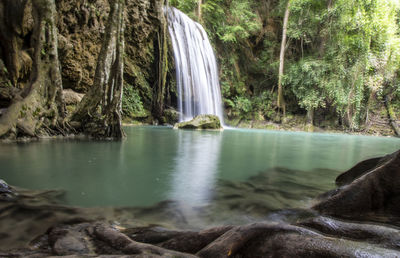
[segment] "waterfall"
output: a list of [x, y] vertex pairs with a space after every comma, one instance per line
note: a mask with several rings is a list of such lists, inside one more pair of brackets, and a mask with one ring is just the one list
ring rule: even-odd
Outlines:
[[176, 76], [178, 95], [178, 110], [180, 113], [180, 121], [187, 121], [200, 114], [212, 114], [218, 116], [223, 124], [223, 114], [217, 63], [214, 53], [205, 31], [199, 23], [195, 22], [176, 8], [170, 7], [166, 10], [168, 19], [168, 27], [171, 38], [174, 51], [174, 55], [176, 71]]

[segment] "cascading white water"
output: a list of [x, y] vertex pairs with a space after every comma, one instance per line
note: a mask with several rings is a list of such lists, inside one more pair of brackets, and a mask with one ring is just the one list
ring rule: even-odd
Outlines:
[[180, 121], [187, 121], [200, 114], [210, 114], [217, 115], [223, 124], [223, 114], [218, 72], [218, 69], [214, 53], [205, 31], [199, 23], [195, 22], [176, 8], [168, 7], [167, 12], [169, 33], [171, 37], [173, 46], [176, 70], [176, 77], [178, 93], [178, 109], [180, 113]]

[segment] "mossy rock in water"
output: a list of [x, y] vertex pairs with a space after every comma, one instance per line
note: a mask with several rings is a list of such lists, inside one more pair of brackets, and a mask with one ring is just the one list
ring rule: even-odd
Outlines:
[[164, 110], [162, 119], [162, 123], [166, 124], [165, 123], [173, 125], [179, 121], [179, 117], [180, 113], [174, 109], [170, 108], [168, 109]]
[[178, 123], [174, 125], [174, 129], [222, 129], [222, 126], [219, 118], [215, 115], [203, 114], [204, 115], [199, 115], [197, 116], [193, 119], [189, 121]]

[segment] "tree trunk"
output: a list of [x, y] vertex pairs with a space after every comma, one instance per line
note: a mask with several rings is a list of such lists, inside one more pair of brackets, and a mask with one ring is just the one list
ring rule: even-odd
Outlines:
[[285, 104], [282, 88], [282, 80], [284, 72], [284, 62], [286, 46], [287, 30], [288, 23], [290, 12], [290, 0], [288, 0], [284, 16], [283, 26], [282, 37], [280, 55], [279, 75], [278, 76], [278, 95], [277, 104], [278, 108], [283, 110], [283, 116], [285, 116], [286, 109]]
[[198, 0], [197, 11], [198, 20], [201, 24], [202, 20], [202, 8], [201, 10], [202, 6], [202, 0]]
[[3, 11], [0, 15], [3, 17], [0, 17], [2, 21], [0, 24], [0, 38], [1, 46], [3, 49], [5, 65], [7, 66], [10, 80], [12, 82], [13, 86], [17, 87], [17, 83], [20, 76], [20, 68], [21, 66], [19, 57], [22, 46], [22, 39], [17, 35], [22, 34], [22, 22], [24, 17], [24, 13], [27, 2], [27, 0], [5, 0], [0, 3], [1, 7], [0, 7]]
[[[27, 135], [32, 137], [45, 134], [64, 134], [64, 129], [63, 122], [65, 115], [65, 106], [62, 99], [62, 83], [58, 58], [58, 53], [57, 30], [54, 19], [56, 11], [54, 0], [32, 0], [32, 13], [34, 24], [33, 33], [31, 39], [31, 47], [33, 48], [32, 65], [32, 69], [29, 82], [25, 87], [22, 96], [17, 98], [0, 120], [0, 138], [15, 138], [19, 136]], [[20, 44], [13, 44], [7, 47], [11, 48], [7, 64], [7, 69], [11, 70], [11, 79], [15, 85], [19, 77], [19, 61], [14, 58], [20, 54]], [[18, 6], [10, 4], [16, 8], [14, 12], [18, 14], [24, 16], [26, 1], [18, 1]], [[22, 28], [22, 17], [17, 17], [13, 23], [15, 28]], [[8, 35], [2, 32], [2, 38], [7, 38], [12, 41], [16, 41], [16, 34]], [[8, 0], [2, 3], [7, 5], [15, 0]], [[3, 21], [7, 20], [7, 15], [2, 16]]]
[[314, 108], [310, 107], [307, 110], [307, 124], [312, 125], [314, 125], [313, 120], [314, 122]]
[[[318, 52], [320, 58], [324, 58], [323, 57], [325, 53], [325, 47], [328, 37], [328, 35], [331, 33], [327, 33], [323, 35], [321, 41]], [[328, 14], [331, 9], [333, 4], [333, 0], [327, 0], [327, 6]], [[330, 20], [327, 22], [331, 23], [331, 15], [330, 15], [328, 20]]]
[[164, 102], [166, 87], [165, 88], [168, 69], [168, 40], [167, 36], [168, 30], [167, 25], [167, 21], [163, 10], [164, 4], [168, 4], [167, 0], [164, 2], [156, 2], [160, 4], [157, 8], [159, 19], [161, 22], [160, 30], [158, 33], [158, 51], [159, 49], [158, 58], [158, 76], [157, 87], [155, 87], [154, 95], [153, 108], [153, 113], [155, 117], [159, 119], [163, 116], [164, 108]]
[[122, 128], [121, 119], [121, 105], [123, 89], [123, 64], [124, 42], [124, 0], [110, 0], [110, 12], [106, 29], [105, 36], [100, 53], [98, 58], [94, 81], [93, 85], [78, 106], [76, 111], [68, 120], [73, 121], [77, 129], [96, 138], [109, 138], [120, 139], [125, 136]]
[[389, 121], [389, 122], [393, 129], [396, 135], [400, 137], [400, 130], [399, 126], [398, 126], [396, 121], [396, 117], [394, 113], [393, 109], [391, 105], [391, 99], [387, 94], [385, 97], [385, 105], [388, 113]]

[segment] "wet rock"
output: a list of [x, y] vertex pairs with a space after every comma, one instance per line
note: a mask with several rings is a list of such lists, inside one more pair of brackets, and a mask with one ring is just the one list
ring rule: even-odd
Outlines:
[[243, 247], [238, 253], [237, 257], [339, 257], [397, 257], [400, 253], [399, 251], [388, 249], [371, 244], [340, 238], [334, 238], [313, 232], [306, 233], [298, 232], [285, 232], [282, 230], [274, 234], [264, 233], [269, 237], [263, 237], [257, 238]]
[[17, 124], [16, 126], [18, 130], [18, 133], [23, 135], [25, 136], [34, 137], [36, 136], [35, 132], [34, 123], [27, 119], [19, 119], [17, 120]]
[[199, 115], [197, 116], [193, 119], [189, 121], [178, 123], [174, 125], [174, 129], [222, 129], [222, 126], [220, 121], [218, 117], [214, 115], [205, 114], [207, 115]]
[[84, 230], [88, 227], [88, 224], [78, 224], [74, 226], [68, 226], [52, 229], [49, 234], [49, 242], [55, 255], [79, 255], [86, 254], [90, 253], [89, 247], [88, 249], [89, 244], [87, 240], [88, 238]]
[[12, 201], [16, 199], [17, 194], [12, 187], [9, 186], [5, 181], [0, 179], [0, 201]]
[[334, 236], [340, 237], [344, 237], [349, 239], [353, 239], [379, 245], [388, 248], [400, 250], [400, 230], [389, 225], [381, 225], [352, 222], [339, 220], [337, 219], [321, 216], [299, 222], [299, 226], [300, 225], [315, 229], [322, 233]]
[[377, 157], [379, 158], [374, 158], [362, 161], [357, 164], [353, 167], [347, 171], [339, 175], [336, 179], [336, 183], [338, 186], [342, 186], [350, 183], [367, 172], [376, 167], [381, 159], [381, 157]]
[[369, 171], [349, 184], [339, 189], [326, 199], [316, 204], [313, 208], [324, 214], [344, 218], [389, 222], [387, 221], [399, 222], [400, 214], [400, 151], [399, 151], [385, 157], [380, 161], [380, 165]]
[[164, 109], [163, 117], [164, 121], [162, 122], [173, 125], [179, 121], [179, 115], [180, 113], [174, 109], [170, 108], [165, 110]]

